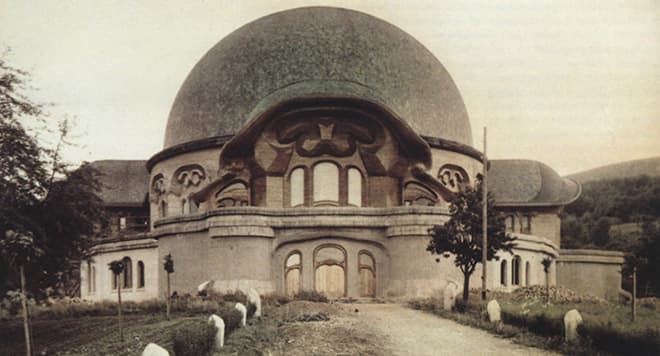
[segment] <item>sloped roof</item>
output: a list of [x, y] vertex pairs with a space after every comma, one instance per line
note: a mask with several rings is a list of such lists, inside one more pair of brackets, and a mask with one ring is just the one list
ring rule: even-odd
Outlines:
[[145, 160], [102, 160], [93, 162], [89, 164], [100, 172], [100, 180], [102, 189], [99, 195], [103, 200], [107, 206], [126, 207], [130, 207], [143, 206], [147, 198], [149, 179], [150, 176], [147, 170]]
[[494, 195], [497, 206], [545, 206], [566, 205], [579, 197], [581, 186], [576, 182], [570, 179], [560, 177], [552, 168], [538, 161], [512, 159], [508, 160], [490, 160], [490, 167], [488, 173], [488, 188]]
[[256, 20], [241, 27], [217, 43], [194, 67], [182, 85], [172, 106], [167, 125], [164, 145], [164, 149], [212, 137], [236, 134], [252, 120], [271, 107], [289, 99], [327, 97], [364, 99], [383, 106], [400, 118], [418, 134], [441, 138], [472, 146], [472, 134], [466, 109], [458, 89], [447, 70], [433, 54], [414, 38], [395, 26], [375, 17], [354, 10], [326, 7], [306, 7], [279, 12]]

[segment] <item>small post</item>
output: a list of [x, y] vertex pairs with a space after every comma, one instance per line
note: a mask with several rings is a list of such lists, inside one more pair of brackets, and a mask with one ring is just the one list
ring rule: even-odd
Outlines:
[[171, 304], [171, 299], [170, 301], [171, 296], [170, 287], [170, 273], [167, 273], [167, 294], [166, 313], [167, 319], [170, 320]]
[[488, 204], [487, 195], [487, 172], [488, 168], [487, 147], [487, 130], [485, 126], [483, 131], [484, 137], [483, 142], [484, 146], [483, 153], [483, 170], [482, 193], [482, 203], [483, 207], [482, 216], [482, 289], [482, 300], [487, 300], [487, 212], [487, 202]]
[[124, 339], [123, 329], [122, 320], [122, 314], [121, 293], [121, 278], [118, 277], [121, 275], [116, 275], [115, 278], [117, 279], [118, 295], [118, 313], [119, 323], [120, 335], [120, 339], [123, 343]]
[[637, 297], [636, 292], [637, 287], [636, 284], [636, 266], [633, 266], [632, 276], [632, 280], [633, 284], [632, 287], [632, 321], [634, 322], [636, 319], [636, 301]]

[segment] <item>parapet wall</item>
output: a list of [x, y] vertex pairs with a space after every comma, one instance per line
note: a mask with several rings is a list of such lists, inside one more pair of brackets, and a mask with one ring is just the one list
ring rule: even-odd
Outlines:
[[586, 294], [608, 299], [617, 299], [621, 287], [621, 269], [624, 262], [623, 253], [616, 251], [576, 249], [573, 250], [561, 249], [557, 261], [557, 284], [569, 288], [581, 294]]

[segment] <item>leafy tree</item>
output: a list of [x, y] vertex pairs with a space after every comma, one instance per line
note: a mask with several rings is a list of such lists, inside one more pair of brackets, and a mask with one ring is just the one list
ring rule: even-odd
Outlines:
[[[100, 188], [98, 181], [98, 173], [88, 166], [72, 169], [62, 161], [60, 154], [62, 147], [70, 144], [67, 140], [70, 126], [67, 120], [53, 120], [43, 111], [44, 106], [29, 99], [27, 95], [29, 77], [26, 72], [11, 66], [4, 59], [5, 54], [0, 56], [0, 233], [10, 230], [32, 233], [34, 245], [45, 252], [39, 262], [25, 266], [30, 277], [25, 287], [39, 295], [49, 287], [61, 290], [71, 274], [65, 271], [78, 271], [78, 262], [87, 246], [96, 226], [104, 221], [102, 203], [96, 194]], [[0, 258], [0, 295], [18, 287], [20, 278], [11, 267], [10, 261], [6, 258]], [[39, 133], [57, 136], [55, 147], [50, 147], [47, 142], [40, 139]]]
[[117, 292], [118, 298], [118, 315], [120, 335], [120, 340], [123, 341], [124, 339], [123, 335], [122, 316], [121, 286], [121, 280], [120, 276], [124, 270], [125, 266], [122, 260], [115, 260], [108, 264], [109, 268], [113, 274], [114, 282], [116, 284], [118, 293]]
[[546, 304], [549, 303], [550, 295], [550, 289], [549, 291], [550, 284], [549, 279], [550, 272], [550, 268], [552, 264], [552, 259], [546, 257], [540, 262], [543, 266], [544, 271], [545, 275], [546, 297]]
[[[467, 302], [469, 295], [469, 279], [477, 264], [482, 262], [482, 243], [483, 239], [482, 224], [482, 189], [481, 178], [479, 177], [474, 187], [469, 186], [455, 195], [450, 201], [450, 208], [451, 218], [444, 225], [437, 225], [429, 230], [431, 238], [426, 250], [434, 254], [445, 254], [449, 253], [455, 256], [454, 263], [464, 275], [463, 292], [463, 300]], [[487, 217], [488, 237], [487, 260], [494, 260], [498, 251], [506, 251], [511, 252], [513, 247], [515, 238], [505, 232], [504, 216], [494, 210], [494, 197], [489, 193], [487, 201]]]
[[610, 240], [610, 223], [608, 218], [601, 217], [592, 228], [590, 232], [591, 237], [591, 241], [598, 246], [605, 246]]
[[21, 300], [23, 316], [26, 347], [26, 355], [31, 356], [32, 352], [32, 341], [30, 329], [29, 312], [27, 300], [26, 279], [25, 266], [32, 263], [43, 254], [42, 250], [35, 246], [33, 236], [29, 233], [18, 233], [9, 229], [5, 234], [5, 239], [0, 241], [0, 249], [3, 255], [12, 265], [17, 266], [20, 274], [21, 294]]

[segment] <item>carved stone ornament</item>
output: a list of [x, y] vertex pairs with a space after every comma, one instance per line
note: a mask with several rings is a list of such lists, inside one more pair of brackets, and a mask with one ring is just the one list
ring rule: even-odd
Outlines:
[[455, 165], [447, 164], [440, 168], [438, 175], [438, 178], [441, 184], [450, 191], [456, 193], [462, 190], [465, 185], [469, 184], [469, 179], [467, 174], [465, 170], [460, 167]]
[[184, 190], [191, 188], [198, 187], [206, 178], [206, 173], [203, 167], [197, 164], [193, 164], [180, 167], [175, 172], [173, 176], [173, 183], [171, 189], [172, 193], [178, 196], [180, 196]]
[[162, 174], [158, 174], [153, 178], [151, 186], [151, 200], [155, 202], [160, 200], [160, 197], [164, 195], [167, 191], [166, 180]]

